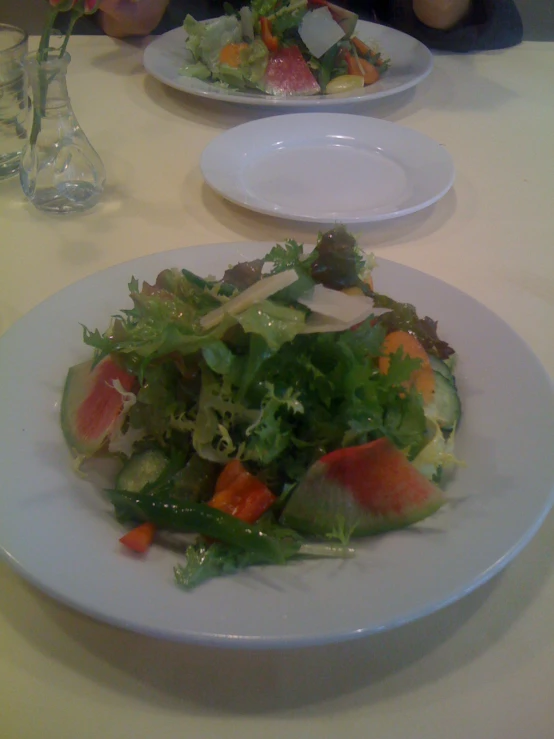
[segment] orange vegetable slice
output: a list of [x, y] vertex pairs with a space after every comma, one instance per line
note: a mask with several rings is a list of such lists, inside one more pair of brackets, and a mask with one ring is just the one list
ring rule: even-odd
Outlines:
[[224, 64], [237, 69], [241, 63], [241, 52], [248, 47], [248, 43], [229, 43], [221, 49], [219, 57], [220, 64]]
[[229, 487], [241, 476], [247, 473], [247, 471], [239, 460], [233, 460], [226, 464], [221, 472], [216, 482], [215, 491], [217, 493]]
[[253, 523], [270, 508], [277, 498], [259, 479], [247, 471], [240, 461], [236, 460], [226, 465], [216, 484], [216, 491], [208, 504], [210, 506], [249, 523]]
[[390, 356], [402, 349], [403, 354], [415, 359], [420, 359], [422, 364], [419, 368], [413, 371], [408, 387], [414, 386], [421, 394], [425, 403], [431, 402], [435, 389], [435, 376], [426, 351], [417, 339], [410, 333], [403, 331], [393, 331], [386, 336], [382, 348], [383, 355], [379, 358], [379, 371], [387, 375], [390, 365]]
[[141, 554], [146, 552], [151, 547], [155, 532], [155, 525], [149, 522], [146, 522], [132, 529], [119, 539], [120, 543], [135, 552]]
[[363, 77], [365, 86], [377, 82], [380, 76], [377, 68], [365, 59], [361, 57], [356, 57], [348, 52], [345, 52], [344, 57], [346, 61], [349, 75], [359, 75]]

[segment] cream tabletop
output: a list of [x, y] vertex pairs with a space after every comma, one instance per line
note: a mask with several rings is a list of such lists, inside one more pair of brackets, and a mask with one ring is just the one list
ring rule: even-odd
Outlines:
[[[528, 547], [495, 579], [450, 607], [396, 630], [342, 644], [287, 651], [225, 651], [160, 641], [98, 623], [49, 599], [0, 563], [0, 736], [4, 739], [250, 738], [377, 737], [384, 739], [546, 739], [554, 738], [554, 518], [552, 513]], [[500, 315], [525, 339], [554, 378], [554, 107], [553, 103], [554, 43], [527, 42], [507, 51], [464, 56], [436, 55], [434, 72], [416, 90], [347, 111], [391, 120], [429, 135], [448, 149], [456, 163], [456, 186], [436, 205], [410, 217], [355, 229], [360, 243], [380, 256], [418, 268], [464, 290]], [[204, 184], [199, 167], [200, 152], [213, 138], [230, 127], [273, 112], [199, 100], [165, 87], [144, 73], [141, 61], [145, 41], [131, 44], [100, 37], [75, 37], [69, 46], [73, 59], [67, 81], [76, 115], [106, 164], [108, 183], [102, 202], [89, 213], [67, 218], [41, 214], [25, 202], [16, 178], [0, 184], [0, 333], [45, 298], [85, 276], [140, 255], [193, 245], [238, 241], [314, 240], [316, 227], [257, 215], [225, 202]]]

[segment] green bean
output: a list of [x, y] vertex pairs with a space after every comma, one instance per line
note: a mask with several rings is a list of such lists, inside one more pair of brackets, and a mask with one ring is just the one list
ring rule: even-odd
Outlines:
[[202, 503], [173, 501], [169, 498], [152, 495], [113, 490], [109, 492], [110, 501], [114, 504], [118, 519], [149, 521], [159, 528], [176, 532], [195, 533], [239, 547], [244, 550], [257, 554], [269, 563], [282, 563], [291, 556], [291, 546], [296, 549], [300, 545], [271, 535], [258, 526], [245, 523], [237, 518]]

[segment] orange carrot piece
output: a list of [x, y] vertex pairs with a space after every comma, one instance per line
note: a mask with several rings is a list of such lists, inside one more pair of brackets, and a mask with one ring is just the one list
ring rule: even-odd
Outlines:
[[349, 52], [345, 52], [344, 57], [347, 64], [348, 73], [354, 75], [363, 76], [365, 86], [375, 83], [379, 78], [379, 72], [375, 66], [362, 57], [356, 57]]
[[357, 37], [351, 37], [351, 41], [354, 46], [359, 54], [365, 56], [369, 53], [371, 53], [370, 47]]
[[248, 48], [248, 43], [229, 43], [221, 49], [219, 57], [220, 64], [224, 64], [237, 69], [241, 63], [241, 54], [242, 50]]
[[265, 45], [270, 52], [274, 52], [278, 50], [279, 46], [279, 41], [277, 37], [273, 35], [271, 27], [271, 23], [268, 18], [264, 17], [260, 17], [260, 27], [262, 40]]
[[408, 386], [414, 386], [421, 394], [425, 403], [430, 402], [433, 396], [435, 388], [435, 377], [427, 353], [421, 344], [413, 335], [403, 331], [393, 331], [386, 336], [382, 348], [383, 355], [379, 358], [379, 371], [384, 374], [388, 372], [390, 365], [390, 356], [402, 349], [403, 354], [416, 359], [420, 359], [422, 364], [418, 369], [414, 370]]
[[363, 70], [364, 82], [366, 86], [373, 84], [379, 80], [380, 75], [378, 69], [370, 62], [363, 58], [359, 57], [358, 61], [361, 65]]

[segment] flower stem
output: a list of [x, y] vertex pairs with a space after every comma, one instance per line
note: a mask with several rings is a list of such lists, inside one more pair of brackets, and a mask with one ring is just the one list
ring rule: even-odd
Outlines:
[[44, 61], [47, 57], [50, 43], [50, 38], [56, 18], [59, 12], [55, 9], [51, 9], [48, 16], [41, 36], [37, 53], [37, 61], [40, 62]]
[[38, 100], [33, 99], [33, 113], [32, 126], [29, 139], [31, 146], [35, 145], [40, 132], [43, 113], [45, 105], [45, 100], [47, 87], [46, 74], [40, 65], [47, 59], [50, 45], [50, 38], [58, 12], [56, 9], [51, 9], [48, 15], [40, 40], [38, 50], [36, 56], [38, 67], [37, 73], [38, 77], [38, 84], [33, 93], [38, 93]]
[[64, 55], [71, 35], [73, 31], [75, 25], [79, 18], [83, 16], [84, 12], [78, 9], [73, 9], [71, 16], [65, 36], [64, 40], [60, 48], [59, 55], [60, 59]]
[[[47, 70], [41, 68], [42, 63], [48, 60], [50, 50], [50, 38], [58, 15], [60, 11], [55, 8], [51, 8], [46, 21], [40, 40], [36, 58], [37, 66], [37, 84], [34, 92], [37, 98], [33, 100], [33, 116], [29, 142], [32, 147], [36, 144], [41, 128], [43, 118], [45, 114], [46, 99], [49, 82]], [[85, 12], [83, 3], [73, 8], [68, 26], [58, 55], [61, 59], [65, 52], [76, 22]]]

